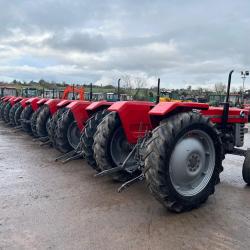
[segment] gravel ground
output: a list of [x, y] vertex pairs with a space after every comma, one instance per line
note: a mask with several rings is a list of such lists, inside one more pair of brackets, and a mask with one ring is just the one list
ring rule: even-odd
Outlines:
[[[57, 151], [48, 147], [42, 148], [29, 136], [21, 132], [15, 133], [4, 125], [0, 123], [0, 249], [71, 249], [105, 249], [109, 250], [134, 249], [250, 249], [250, 187], [245, 186], [241, 175], [242, 157], [232, 156], [227, 156], [224, 162], [225, 169], [221, 176], [221, 184], [217, 186], [215, 194], [200, 208], [187, 213], [179, 214], [174, 214], [167, 211], [156, 201], [151, 196], [143, 183], [137, 184], [120, 194], [116, 192], [119, 185], [114, 183], [107, 178], [93, 178], [94, 173], [83, 160], [74, 161], [65, 165], [54, 162], [55, 157], [59, 155]], [[250, 147], [250, 133], [246, 137], [246, 146]]]

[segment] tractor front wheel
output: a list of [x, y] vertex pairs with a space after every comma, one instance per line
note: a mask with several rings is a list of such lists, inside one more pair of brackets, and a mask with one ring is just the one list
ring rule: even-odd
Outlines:
[[247, 150], [247, 151], [243, 165], [242, 173], [243, 179], [249, 186], [250, 184], [250, 149]]
[[199, 206], [207, 200], [210, 195], [214, 193], [216, 183], [218, 180], [223, 157], [221, 140], [218, 132], [207, 118], [198, 113], [188, 112], [174, 115], [162, 121], [160, 125], [152, 133], [152, 137], [148, 142], [145, 154], [145, 174], [148, 186], [154, 197], [158, 200], [169, 210], [175, 212], [182, 212], [190, 210]]
[[[94, 137], [94, 142], [93, 147], [95, 160], [98, 168], [102, 171], [110, 169], [116, 167], [120, 166], [125, 160], [133, 148], [133, 145], [130, 145], [127, 140], [125, 134], [123, 130], [119, 116], [116, 112], [112, 112], [105, 116], [105, 117], [98, 127]], [[131, 174], [125, 170], [123, 170], [112, 175], [113, 179], [117, 181], [123, 182], [128, 180], [132, 178], [136, 173]], [[136, 166], [136, 162], [133, 156], [131, 156], [126, 165], [129, 166]]]

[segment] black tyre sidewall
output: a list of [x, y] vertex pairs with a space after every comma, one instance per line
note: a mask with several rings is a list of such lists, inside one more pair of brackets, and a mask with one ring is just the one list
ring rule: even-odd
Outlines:
[[[150, 141], [153, 143], [151, 148], [147, 148], [148, 157], [152, 157], [150, 154], [153, 147], [156, 155], [158, 151], [158, 156], [154, 155], [154, 163], [151, 158], [151, 164], [149, 167], [146, 163], [146, 168], [149, 168], [149, 170], [146, 174], [148, 185], [152, 192], [156, 194], [157, 197], [165, 206], [163, 197], [167, 197], [168, 202], [178, 202], [175, 204], [181, 204], [183, 208], [180, 210], [189, 210], [198, 206], [203, 203], [207, 199], [209, 195], [214, 193], [214, 188], [219, 176], [222, 159], [222, 150], [220, 138], [215, 130], [204, 122], [199, 123], [197, 118], [197, 123], [195, 122], [183, 128], [178, 129], [178, 124], [172, 127], [168, 125], [168, 120], [164, 121], [158, 128], [153, 131], [153, 136]], [[213, 142], [215, 151], [215, 165], [213, 173], [205, 188], [197, 194], [193, 196], [184, 196], [177, 192], [172, 183], [170, 176], [169, 170], [170, 159], [176, 144], [182, 136], [192, 130], [200, 130], [209, 135]], [[153, 180], [156, 185], [151, 185]], [[178, 119], [179, 117], [174, 118], [172, 119]]]
[[39, 114], [38, 113], [37, 122], [37, 133], [39, 137], [44, 137], [48, 136], [47, 125], [48, 119], [50, 119], [50, 113], [49, 106], [45, 105], [43, 105], [41, 110]]

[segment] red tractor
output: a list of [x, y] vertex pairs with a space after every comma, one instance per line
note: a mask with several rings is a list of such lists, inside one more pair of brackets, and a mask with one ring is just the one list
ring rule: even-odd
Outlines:
[[[30, 99], [29, 99], [22, 103], [21, 101], [21, 104], [25, 105], [24, 109], [21, 114], [21, 125], [24, 131], [30, 133], [35, 137], [40, 137], [40, 134], [38, 134], [37, 127], [37, 121], [40, 113], [44, 113], [44, 108], [45, 110], [44, 104], [50, 99], [48, 98], [43, 98], [35, 97]], [[80, 98], [84, 98], [84, 90], [81, 88], [77, 88], [69, 86], [64, 90], [63, 97], [63, 98], [67, 99], [72, 94], [73, 99], [77, 94]], [[53, 95], [52, 100], [55, 96], [55, 93], [53, 90]], [[57, 98], [58, 102], [61, 100]], [[41, 123], [38, 124], [41, 125]]]
[[[100, 116], [100, 113], [105, 112], [105, 110], [113, 104], [112, 102], [102, 101], [95, 102], [85, 101], [74, 101], [66, 106], [61, 116], [57, 121], [55, 126], [53, 139], [54, 143], [54, 147], [65, 154], [61, 156], [56, 160], [68, 158], [62, 162], [67, 162], [72, 159], [76, 159], [83, 156], [83, 157], [88, 159], [85, 149], [87, 144], [92, 140], [93, 142], [93, 134], [85, 132], [89, 132], [89, 125], [92, 124], [93, 119]], [[93, 129], [93, 127], [90, 128]]]
[[1, 98], [0, 107], [0, 120], [3, 120], [3, 122], [5, 118], [5, 114], [6, 112], [5, 113], [6, 106], [9, 110], [9, 101], [14, 99], [17, 97], [13, 96], [6, 96]]
[[241, 149], [244, 143], [245, 124], [248, 120], [248, 111], [243, 109], [229, 108], [229, 98], [232, 72], [231, 70], [228, 80], [227, 97], [223, 107], [211, 107], [207, 104], [186, 102], [162, 102], [157, 104], [144, 102], [117, 102], [107, 109], [110, 113], [106, 115], [98, 127], [94, 137], [94, 155], [98, 168], [103, 171], [97, 175], [111, 174], [115, 180], [127, 181], [121, 188], [121, 190], [134, 182], [145, 178], [149, 189], [154, 196], [158, 200], [168, 209], [175, 212], [187, 211], [199, 206], [206, 201], [215, 190], [215, 186], [218, 182], [220, 173], [223, 169], [222, 162], [226, 154], [232, 154], [244, 156], [243, 177], [246, 183], [250, 184], [250, 151]]
[[[54, 146], [61, 152], [66, 154], [61, 156], [57, 160], [69, 157], [62, 162], [66, 162], [69, 160], [78, 158], [83, 156], [92, 166], [94, 166], [91, 162], [89, 151], [91, 146], [93, 143], [93, 136], [96, 130], [97, 121], [99, 122], [100, 118], [104, 116], [108, 107], [109, 107], [114, 103], [104, 100], [92, 102], [92, 88], [91, 86], [90, 97], [90, 101], [75, 101], [71, 103], [65, 107], [65, 111], [57, 121], [54, 136]], [[119, 93], [120, 85], [120, 78], [118, 81], [118, 99], [120, 95]]]
[[[25, 98], [21, 96], [18, 97], [14, 96], [9, 96], [9, 97], [4, 99], [5, 101], [4, 105], [0, 108], [1, 110], [1, 119], [6, 123], [12, 126], [16, 126], [16, 119], [17, 120], [19, 124], [17, 125], [20, 125], [20, 116], [23, 109], [22, 104], [21, 106], [21, 101], [26, 100], [28, 100], [28, 97], [35, 95], [33, 94], [38, 94], [38, 90], [34, 89], [24, 89], [22, 91], [23, 94], [24, 90], [27, 98]], [[17, 90], [16, 93], [17, 95]], [[17, 111], [18, 109], [18, 113]]]

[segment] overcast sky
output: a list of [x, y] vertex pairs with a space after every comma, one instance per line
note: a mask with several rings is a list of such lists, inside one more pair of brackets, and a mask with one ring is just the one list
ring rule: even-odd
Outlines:
[[[208, 86], [215, 82], [226, 81], [228, 71], [233, 68], [237, 70], [250, 69], [250, 1], [216, 0], [205, 1], [195, 0], [137, 0], [42, 0], [0, 0], [0, 80], [10, 80], [14, 79], [25, 80], [38, 80], [42, 78], [51, 81], [65, 81], [71, 83], [85, 83], [90, 82], [109, 83], [126, 74], [147, 78], [149, 86], [156, 84], [156, 78], [161, 76], [163, 87], [183, 87], [189, 84], [195, 86]], [[240, 84], [241, 80], [239, 74], [235, 74], [234, 81]]]

